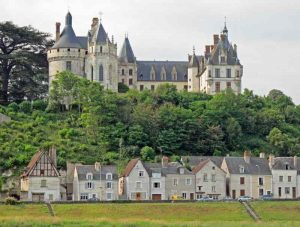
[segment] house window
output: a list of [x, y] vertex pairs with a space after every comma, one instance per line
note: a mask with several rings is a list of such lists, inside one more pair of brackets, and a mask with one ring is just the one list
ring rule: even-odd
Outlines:
[[87, 189], [92, 189], [93, 184], [91, 183], [93, 182], [87, 182]]
[[112, 200], [113, 198], [113, 193], [109, 192], [107, 192], [106, 195], [106, 199], [108, 200]]
[[240, 190], [240, 196], [245, 196], [245, 190], [241, 189], [243, 190]]
[[40, 175], [42, 175], [43, 177], [44, 173], [44, 169], [41, 169], [40, 171]]
[[136, 182], [136, 187], [137, 189], [141, 189], [142, 187], [142, 183], [140, 182]]
[[289, 164], [285, 164], [285, 169], [288, 170], [289, 170]]
[[154, 182], [153, 184], [153, 188], [160, 188], [160, 182]]
[[106, 188], [108, 189], [112, 189], [112, 182], [106, 182]]
[[227, 89], [231, 89], [231, 82], [227, 82], [226, 85]]
[[41, 187], [47, 187], [47, 181], [43, 179], [42, 181], [41, 179]]
[[216, 93], [220, 92], [220, 82], [216, 82], [215, 85], [215, 91]]
[[244, 166], [241, 166], [239, 167], [240, 173], [244, 173]]
[[144, 171], [139, 171], [139, 177], [144, 177]]
[[87, 200], [88, 198], [88, 193], [81, 193], [80, 196], [80, 200]]
[[215, 170], [215, 166], [214, 167], [213, 165], [212, 170]]
[[186, 178], [186, 185], [191, 185], [192, 183], [192, 182], [191, 178]]
[[216, 192], [216, 187], [214, 186], [212, 186], [212, 192]]
[[151, 91], [154, 91], [155, 89], [155, 85], [151, 85]]
[[236, 77], [239, 78], [240, 77], [240, 73], [239, 70], [236, 70]]
[[111, 173], [107, 173], [106, 176], [106, 180], [112, 180], [112, 174]]
[[203, 177], [203, 181], [206, 182], [208, 181], [207, 174], [208, 173], [204, 173]]
[[281, 187], [279, 187], [278, 190], [278, 195], [280, 198], [282, 193], [281, 192]]
[[211, 70], [208, 70], [208, 77], [212, 77], [211, 72]]
[[285, 194], [290, 194], [290, 188], [289, 187], [285, 187]]
[[231, 78], [231, 69], [226, 69], [226, 76], [227, 78]]
[[124, 74], [125, 76], [125, 70], [123, 69], [121, 71], [123, 76]]
[[202, 186], [198, 186], [198, 190], [201, 191], [202, 190]]
[[288, 182], [291, 182], [292, 181], [292, 177], [290, 176], [288, 176]]
[[216, 180], [216, 175], [214, 174], [212, 174], [211, 177], [212, 182], [215, 182]]
[[180, 174], [184, 174], [184, 168], [180, 168], [179, 170]]
[[129, 75], [132, 76], [133, 74], [133, 70], [131, 69], [129, 69]]
[[129, 85], [132, 85], [133, 83], [133, 79], [131, 77], [129, 80]]
[[72, 71], [71, 70], [71, 61], [66, 61], [66, 70]]
[[93, 179], [93, 175], [90, 173], [88, 173], [86, 177], [87, 180], [92, 180]]
[[104, 80], [104, 76], [103, 67], [101, 64], [99, 67], [99, 81], [103, 81]]
[[263, 182], [263, 178], [261, 177], [259, 177], [259, 185], [263, 185], [264, 183]]
[[265, 195], [264, 194], [264, 189], [259, 189], [259, 196]]
[[243, 185], [245, 184], [245, 178], [244, 177], [240, 177], [240, 184]]
[[279, 176], [279, 182], [283, 182], [283, 176]]
[[220, 78], [220, 70], [221, 69], [217, 68], [215, 70], [215, 76], [216, 78]]
[[179, 179], [175, 178], [173, 180], [173, 186], [177, 186], [178, 184], [178, 180]]
[[143, 91], [144, 89], [144, 85], [140, 85], [140, 91]]
[[182, 198], [185, 199], [187, 198], [187, 193], [182, 193]]

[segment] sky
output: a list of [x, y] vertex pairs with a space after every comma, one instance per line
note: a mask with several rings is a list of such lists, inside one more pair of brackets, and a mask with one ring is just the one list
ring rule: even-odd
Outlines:
[[300, 104], [300, 9], [300, 0], [294, 0], [164, 0], [43, 0], [0, 0], [1, 9], [0, 21], [11, 21], [20, 26], [30, 25], [42, 31], [55, 34], [55, 22], [59, 21], [64, 25], [65, 15], [69, 9], [73, 17], [73, 25], [76, 35], [86, 35], [93, 17], [97, 17], [101, 14], [104, 27], [109, 36], [114, 35], [114, 39], [118, 44], [118, 50], [120, 50], [126, 33], [127, 33], [137, 60], [187, 60], [187, 56], [191, 53], [194, 45], [197, 55], [202, 55], [204, 51], [204, 46], [213, 42], [213, 34], [220, 33], [224, 25], [224, 18], [226, 17], [230, 41], [237, 44], [238, 56], [244, 68], [242, 83], [243, 89], [247, 88], [259, 95], [267, 95], [271, 89], [279, 89], [292, 98], [296, 104]]

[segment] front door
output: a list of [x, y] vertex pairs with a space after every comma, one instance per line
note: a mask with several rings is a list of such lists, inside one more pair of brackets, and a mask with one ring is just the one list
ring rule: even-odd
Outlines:
[[296, 187], [293, 187], [292, 190], [292, 194], [294, 200], [296, 197]]
[[245, 196], [245, 190], [241, 189], [243, 190], [240, 190], [240, 196]]
[[136, 194], [136, 200], [141, 200], [141, 194], [142, 193], [138, 192]]
[[232, 199], [236, 199], [236, 190], [232, 190]]
[[190, 200], [194, 200], [194, 193], [190, 193]]
[[45, 201], [44, 200], [44, 193], [32, 193], [32, 201], [37, 202]]
[[152, 200], [157, 200], [155, 201], [160, 200], [161, 200], [161, 194], [152, 194]]

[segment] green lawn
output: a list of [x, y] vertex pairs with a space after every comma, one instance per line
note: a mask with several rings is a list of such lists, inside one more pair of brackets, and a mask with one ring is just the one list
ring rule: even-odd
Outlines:
[[[260, 223], [255, 223], [248, 215], [243, 206], [236, 202], [230, 203], [165, 203], [161, 204], [157, 203], [107, 204], [57, 204], [53, 205], [56, 216], [54, 217], [49, 216], [48, 211], [46, 206], [41, 204], [22, 205], [14, 206], [0, 205], [0, 226], [87, 226], [158, 226], [200, 226], [207, 227], [218, 226], [231, 227], [240, 226], [247, 227], [258, 226], [262, 227], [285, 226], [300, 226], [300, 218], [296, 216], [282, 216], [287, 218], [277, 219], [279, 220], [268, 219], [264, 220]], [[252, 204], [258, 209], [264, 205], [272, 202], [262, 203], [256, 202]], [[298, 206], [298, 214], [299, 212], [299, 204]]]

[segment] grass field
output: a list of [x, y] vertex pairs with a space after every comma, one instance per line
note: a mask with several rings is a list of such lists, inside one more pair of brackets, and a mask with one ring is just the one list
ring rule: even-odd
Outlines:
[[15, 206], [0, 205], [0, 226], [97, 226], [174, 226], [198, 226], [209, 227], [216, 226], [233, 227], [238, 226], [249, 227], [255, 226], [268, 227], [279, 226], [283, 227], [288, 226], [300, 226], [300, 202], [253, 202], [252, 205], [262, 217], [262, 221], [258, 223], [254, 222], [247, 213], [243, 206], [236, 202], [230, 203], [215, 202], [211, 203], [161, 203], [163, 204], [155, 203], [107, 204], [53, 204], [56, 217], [51, 217], [48, 213], [47, 207], [42, 204], [19, 205]]

